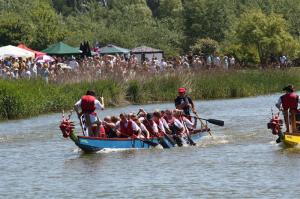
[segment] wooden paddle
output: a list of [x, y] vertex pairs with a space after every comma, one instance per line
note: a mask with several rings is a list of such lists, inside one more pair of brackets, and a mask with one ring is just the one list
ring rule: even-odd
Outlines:
[[[192, 116], [197, 119], [201, 122], [201, 130], [203, 126], [204, 127], [207, 129], [207, 122], [205, 125], [204, 123], [200, 117], [197, 111], [195, 110], [192, 112], [198, 117]], [[209, 135], [212, 137], [213, 137], [212, 132], [211, 134], [210, 130], [208, 130]]]

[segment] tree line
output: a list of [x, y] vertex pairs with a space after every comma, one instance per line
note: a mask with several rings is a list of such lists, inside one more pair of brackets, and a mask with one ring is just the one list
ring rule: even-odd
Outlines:
[[192, 51], [196, 53], [205, 55], [209, 54], [232, 55], [245, 65], [267, 64], [271, 56], [287, 55], [290, 60], [298, 58], [300, 54], [299, 38], [300, 34], [300, 0], [171, 0], [22, 0], [0, 0], [0, 45], [16, 45], [21, 42], [35, 49], [41, 50], [58, 41], [64, 41], [70, 45], [77, 46], [86, 39], [92, 43], [97, 43], [103, 44], [112, 43], [129, 49], [141, 45], [146, 45], [164, 50], [168, 58]]

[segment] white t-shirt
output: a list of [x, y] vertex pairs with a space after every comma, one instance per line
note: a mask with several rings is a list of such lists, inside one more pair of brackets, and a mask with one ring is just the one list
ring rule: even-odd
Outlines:
[[231, 57], [230, 60], [229, 60], [231, 65], [234, 65], [235, 63], [235, 58], [233, 57]]
[[184, 129], [184, 124], [183, 126], [182, 122], [175, 118], [174, 120], [174, 124], [177, 128], [182, 129]]
[[147, 132], [148, 131], [144, 124], [142, 122], [139, 127], [140, 127], [140, 128], [143, 132]]
[[70, 67], [74, 70], [78, 69], [79, 67], [79, 65], [77, 61], [75, 60], [71, 60], [69, 63]]
[[183, 121], [186, 127], [190, 129], [194, 129], [193, 125], [194, 125], [189, 119], [185, 118], [183, 118]]
[[[154, 121], [153, 124], [151, 127], [154, 133], [158, 133], [159, 131], [158, 132], [158, 127], [156, 123]], [[142, 124], [145, 119], [144, 117], [140, 117], [139, 120]]]
[[168, 130], [169, 126], [167, 122], [164, 118], [161, 118], [161, 120], [165, 129], [167, 128]]
[[163, 122], [164, 121], [160, 120], [158, 125], [155, 123], [157, 125], [158, 129], [165, 133], [166, 133]]
[[26, 77], [29, 78], [31, 77], [31, 73], [30, 70], [27, 70], [25, 73]]

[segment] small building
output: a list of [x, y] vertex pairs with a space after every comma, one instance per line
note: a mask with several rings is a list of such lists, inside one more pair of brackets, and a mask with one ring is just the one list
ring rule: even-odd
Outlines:
[[150, 47], [144, 46], [140, 46], [135, 48], [130, 51], [131, 55], [135, 55], [137, 58], [139, 63], [141, 63], [145, 61], [146, 59], [151, 60], [153, 59], [151, 58], [156, 58], [160, 61], [163, 57], [164, 56], [164, 52], [162, 50], [156, 49]]

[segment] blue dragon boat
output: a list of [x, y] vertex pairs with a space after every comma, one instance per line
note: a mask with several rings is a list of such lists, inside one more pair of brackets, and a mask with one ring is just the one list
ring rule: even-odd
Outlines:
[[[177, 146], [177, 145], [172, 144], [172, 143], [166, 136], [158, 138], [147, 139], [131, 138], [108, 138], [90, 137], [71, 135], [70, 137], [78, 147], [82, 150], [86, 152], [94, 152], [109, 148], [110, 149], [149, 149], [161, 144], [164, 148], [171, 148]], [[197, 142], [204, 136], [208, 135], [209, 133], [209, 129], [207, 130], [200, 131], [200, 130], [196, 133], [191, 135], [191, 139], [195, 142]]]
[[220, 126], [224, 126], [224, 121], [212, 119], [206, 119], [198, 118], [206, 121], [206, 125], [201, 125], [201, 129], [194, 130], [189, 136], [180, 137], [178, 136], [173, 137], [173, 136], [166, 134], [161, 137], [153, 137], [149, 139], [141, 138], [116, 138], [96, 137], [78, 136], [74, 131], [74, 123], [70, 121], [70, 116], [66, 120], [63, 115], [63, 120], [60, 125], [60, 128], [64, 138], [70, 138], [79, 148], [85, 152], [96, 152], [105, 149], [147, 149], [155, 147], [160, 144], [164, 148], [172, 148], [182, 144], [188, 144], [193, 145], [200, 140], [204, 136], [211, 135], [210, 130], [207, 126], [207, 123], [211, 123]]
[[[170, 136], [166, 135], [162, 137], [154, 137], [149, 139], [131, 138], [110, 138], [92, 137], [82, 136], [76, 135], [70, 122], [66, 120], [65, 123], [63, 122], [60, 127], [62, 128], [63, 137], [71, 139], [82, 151], [87, 152], [96, 152], [105, 149], [147, 149], [155, 147], [158, 145], [162, 145], [163, 148], [172, 148], [177, 146], [177, 144], [174, 144], [174, 140], [172, 141]], [[182, 138], [183, 141], [186, 140], [186, 143], [193, 142], [197, 142], [204, 136], [210, 134], [210, 128], [200, 130], [196, 130], [190, 137], [191, 141], [188, 141], [187, 137]], [[64, 124], [68, 124], [65, 127]]]

